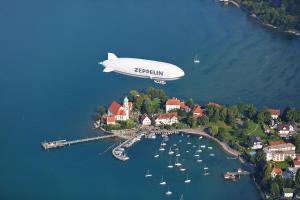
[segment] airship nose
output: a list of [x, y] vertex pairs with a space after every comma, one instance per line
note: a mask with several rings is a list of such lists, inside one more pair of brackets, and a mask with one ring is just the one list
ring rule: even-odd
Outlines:
[[178, 69], [178, 73], [179, 77], [183, 77], [185, 74], [183, 70], [179, 68]]

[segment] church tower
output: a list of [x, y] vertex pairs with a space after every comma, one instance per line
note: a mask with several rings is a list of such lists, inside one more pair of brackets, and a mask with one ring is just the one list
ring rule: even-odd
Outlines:
[[123, 102], [123, 106], [126, 116], [125, 118], [127, 119], [125, 120], [129, 119], [129, 106], [128, 99], [129, 98], [125, 97]]

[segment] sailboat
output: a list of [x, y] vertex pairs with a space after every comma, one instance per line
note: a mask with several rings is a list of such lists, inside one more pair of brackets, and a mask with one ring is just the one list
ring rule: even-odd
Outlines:
[[183, 172], [187, 170], [183, 167], [181, 167], [180, 170], [181, 171]]
[[171, 146], [168, 153], [169, 155], [173, 155], [174, 153], [174, 151], [172, 151]]
[[169, 189], [168, 187], [168, 190], [165, 194], [168, 196], [170, 196], [172, 193]]
[[192, 182], [190, 181], [192, 180], [188, 178], [188, 176], [187, 174], [185, 181], [183, 182], [188, 183]]
[[162, 143], [159, 149], [159, 151], [165, 151], [164, 145]]
[[160, 184], [161, 185], [166, 185], [166, 180], [165, 182], [162, 175], [162, 178]]
[[180, 167], [182, 165], [179, 161], [178, 163], [178, 156], [175, 163], [175, 166]]
[[171, 165], [171, 161], [170, 159], [169, 164], [167, 167], [169, 168], [173, 168], [173, 165]]
[[193, 61], [195, 64], [199, 64], [200, 62], [199, 58], [198, 58], [197, 54], [196, 54], [193, 60]]
[[152, 174], [150, 174], [150, 170], [147, 170], [146, 174], [145, 175], [146, 179], [148, 177], [152, 177]]
[[201, 159], [197, 159], [197, 162], [202, 162], [202, 160]]

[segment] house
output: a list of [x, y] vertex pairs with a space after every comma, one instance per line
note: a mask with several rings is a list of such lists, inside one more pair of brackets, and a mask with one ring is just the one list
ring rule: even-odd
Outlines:
[[292, 125], [280, 124], [278, 126], [278, 130], [277, 128], [280, 137], [287, 137], [291, 136], [294, 131], [294, 129]]
[[175, 112], [171, 113], [159, 114], [155, 117], [155, 124], [156, 126], [165, 125], [171, 125], [177, 123], [178, 123], [177, 113]]
[[107, 116], [103, 117], [103, 122], [107, 125], [115, 125], [115, 116], [114, 115], [112, 116]]
[[181, 102], [180, 105], [180, 109], [184, 110], [186, 112], [190, 112], [191, 110], [192, 109], [183, 102]]
[[296, 159], [294, 160], [293, 161], [293, 166], [296, 168], [300, 168], [300, 160]]
[[282, 169], [277, 167], [273, 167], [272, 171], [271, 172], [271, 178], [274, 179], [277, 175], [281, 176], [282, 174]]
[[123, 101], [123, 106], [118, 103], [114, 101], [111, 104], [108, 109], [108, 116], [114, 116], [116, 121], [125, 121], [129, 119], [129, 115], [132, 108], [132, 102], [129, 102], [127, 97], [125, 97]]
[[166, 102], [165, 108], [167, 113], [168, 112], [172, 110], [179, 109], [180, 109], [181, 104], [180, 100], [174, 97], [172, 99], [168, 99]]
[[212, 106], [221, 107], [221, 105], [214, 102], [210, 102], [206, 105], [208, 106]]
[[251, 145], [251, 149], [257, 150], [258, 149], [262, 149], [263, 145], [261, 138], [258, 136], [251, 136], [250, 138], [250, 142], [252, 146]]
[[151, 125], [151, 120], [148, 116], [147, 114], [143, 114], [140, 118], [140, 122], [143, 126], [147, 126]]
[[293, 198], [294, 190], [291, 188], [283, 188], [283, 197], [286, 198]]
[[267, 110], [271, 115], [272, 119], [278, 119], [278, 118], [280, 114], [280, 110], [276, 109], [267, 109]]
[[268, 146], [264, 148], [263, 149], [266, 154], [266, 160], [269, 161], [271, 160], [276, 161], [283, 161], [287, 158], [289, 157], [293, 159], [295, 159], [296, 156], [295, 151], [295, 146], [291, 143], [286, 143], [282, 141], [269, 141], [269, 146]]
[[203, 112], [200, 106], [199, 105], [195, 105], [192, 111], [194, 117], [199, 118], [203, 116]]

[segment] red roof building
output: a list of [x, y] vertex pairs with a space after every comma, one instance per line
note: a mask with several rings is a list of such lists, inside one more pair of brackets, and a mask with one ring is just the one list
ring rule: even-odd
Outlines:
[[210, 102], [206, 105], [208, 106], [212, 106], [221, 107], [221, 105], [214, 102]]
[[178, 122], [177, 115], [176, 111], [171, 113], [159, 114], [155, 117], [155, 123], [157, 126], [162, 125], [171, 125]]
[[180, 109], [181, 105], [181, 101], [178, 99], [174, 97], [172, 99], [168, 99], [166, 102], [166, 112], [168, 112], [172, 110]]
[[273, 167], [271, 174], [271, 177], [274, 178], [278, 175], [282, 175], [282, 169], [281, 168]]
[[193, 116], [198, 118], [203, 116], [203, 112], [200, 106], [199, 105], [195, 105], [192, 111], [193, 115]]
[[115, 116], [113, 115], [111, 116], [107, 116], [103, 118], [104, 123], [108, 125], [114, 125], [115, 123]]
[[267, 109], [267, 110], [271, 115], [272, 119], [277, 119], [278, 118], [280, 114], [280, 110], [276, 109]]
[[283, 141], [268, 141], [268, 142], [270, 146], [273, 146], [285, 144], [287, 143]]

